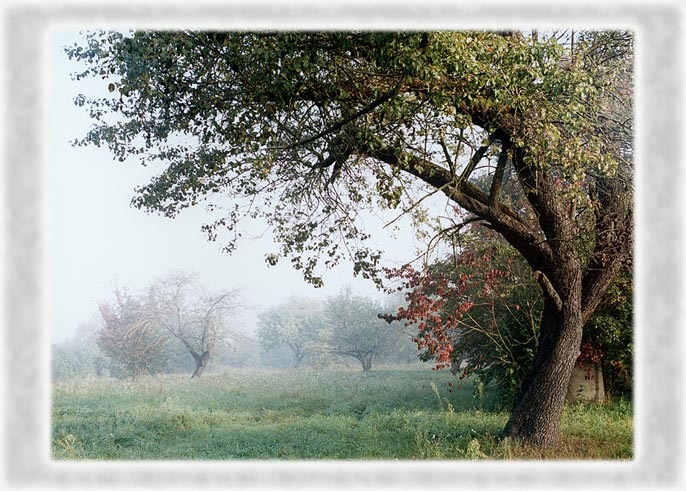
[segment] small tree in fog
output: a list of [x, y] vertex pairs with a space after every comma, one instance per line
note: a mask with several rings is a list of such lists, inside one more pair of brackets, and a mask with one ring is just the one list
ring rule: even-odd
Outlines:
[[268, 351], [273, 351], [282, 348], [286, 348], [292, 353], [295, 367], [299, 367], [304, 359], [320, 348], [322, 331], [326, 325], [326, 320], [321, 303], [317, 301], [300, 297], [291, 297], [286, 302], [268, 309], [259, 316], [258, 331], [258, 337], [263, 348]]
[[352, 293], [348, 288], [337, 295], [328, 299], [325, 310], [330, 330], [328, 344], [328, 351], [334, 354], [352, 357], [360, 362], [364, 371], [370, 371], [374, 362], [381, 356], [390, 352], [396, 347], [399, 340], [398, 331], [379, 318], [384, 309], [380, 304], [369, 299]]
[[148, 299], [156, 324], [168, 334], [183, 344], [193, 358], [196, 366], [191, 378], [200, 377], [212, 356], [220, 345], [238, 337], [231, 323], [236, 316], [241, 306], [239, 290], [228, 290], [220, 292], [209, 292], [199, 284], [193, 274], [182, 272], [174, 272], [156, 281], [149, 289]]
[[115, 289], [113, 302], [101, 302], [99, 307], [103, 320], [103, 327], [98, 334], [97, 342], [102, 352], [125, 370], [127, 374], [136, 379], [144, 373], [155, 373], [161, 371], [165, 366], [164, 345], [168, 337], [165, 332], [161, 331], [155, 321], [154, 313], [147, 303], [125, 290]]
[[99, 313], [95, 313], [88, 321], [80, 323], [72, 336], [52, 346], [51, 359], [52, 376], [55, 380], [89, 376], [104, 376], [109, 360], [100, 349], [97, 342], [99, 332], [102, 328], [102, 319]]

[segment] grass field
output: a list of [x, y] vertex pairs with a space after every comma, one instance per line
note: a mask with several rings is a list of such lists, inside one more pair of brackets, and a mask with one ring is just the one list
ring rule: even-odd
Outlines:
[[633, 437], [632, 408], [630, 402], [621, 401], [599, 405], [567, 407], [563, 416], [562, 433], [555, 447], [544, 454], [497, 437], [508, 417], [507, 413], [496, 410], [491, 393], [487, 390], [480, 399], [475, 397], [471, 381], [458, 381], [445, 371], [387, 369], [364, 373], [360, 371], [277, 371], [240, 369], [218, 374], [207, 374], [197, 381], [183, 376], [152, 377], [135, 382], [106, 379], [56, 383], [53, 390], [52, 417], [52, 458], [59, 460], [150, 460], [186, 459], [207, 460], [244, 459], [509, 459], [631, 459]]

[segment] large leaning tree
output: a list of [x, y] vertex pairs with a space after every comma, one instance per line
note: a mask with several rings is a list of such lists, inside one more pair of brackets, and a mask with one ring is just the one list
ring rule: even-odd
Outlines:
[[[133, 158], [163, 166], [158, 176], [136, 190], [134, 206], [173, 217], [185, 208], [205, 201], [210, 215], [204, 232], [232, 251], [241, 236], [243, 217], [267, 219], [282, 250], [266, 259], [271, 262], [287, 255], [312, 283], [321, 284], [320, 265], [330, 266], [349, 254], [358, 274], [378, 279], [380, 253], [366, 244], [367, 235], [357, 219], [367, 209], [389, 208], [421, 217], [422, 197], [435, 193], [468, 213], [445, 224], [440, 236], [450, 238], [476, 220], [501, 234], [526, 260], [538, 280], [544, 300], [538, 347], [532, 369], [519, 391], [504, 433], [547, 448], [556, 438], [569, 377], [580, 348], [583, 327], [632, 248], [632, 35], [625, 32], [198, 32], [100, 32], [88, 34], [83, 46], [67, 48], [69, 56], [88, 65], [76, 78], [94, 76], [102, 81], [102, 95], [77, 97], [76, 103], [85, 106], [94, 120], [93, 128], [77, 143], [107, 146], [118, 160]], [[511, 175], [525, 197], [524, 206], [514, 206], [502, 194], [504, 176]], [[473, 183], [488, 179], [487, 191]]]

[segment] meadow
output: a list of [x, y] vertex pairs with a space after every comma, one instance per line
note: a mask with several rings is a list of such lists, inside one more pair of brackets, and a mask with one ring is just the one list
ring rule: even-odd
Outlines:
[[497, 437], [508, 418], [507, 410], [499, 409], [492, 390], [478, 391], [471, 380], [459, 380], [447, 371], [389, 368], [369, 372], [347, 371], [232, 369], [191, 380], [185, 375], [147, 377], [137, 381], [95, 378], [54, 383], [52, 395], [52, 455], [54, 460], [157, 460], [298, 459], [390, 460], [401, 459], [631, 459], [633, 455], [633, 416], [631, 401], [621, 400], [600, 404], [568, 406], [564, 411], [561, 434], [555, 446], [544, 453]]

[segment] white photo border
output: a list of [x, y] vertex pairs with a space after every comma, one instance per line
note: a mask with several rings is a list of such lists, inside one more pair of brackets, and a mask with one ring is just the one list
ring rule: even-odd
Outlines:
[[[336, 2], [265, 2], [256, 0], [240, 3], [203, 2], [179, 4], [163, 2], [116, 4], [10, 3], [3, 12], [3, 203], [4, 207], [3, 248], [3, 382], [2, 461], [4, 482], [8, 487], [229, 488], [423, 488], [443, 486], [486, 489], [511, 487], [576, 488], [676, 488], [684, 484], [685, 437], [684, 373], [685, 227], [684, 99], [685, 11], [677, 0], [643, 5], [639, 2], [607, 2], [588, 4], [554, 2], [518, 4], [503, 2]], [[629, 28], [636, 33], [636, 108], [635, 365], [635, 451], [633, 460], [624, 462], [329, 462], [54, 462], [50, 460], [50, 343], [47, 305], [45, 211], [47, 136], [46, 43], [47, 32], [57, 28], [160, 28], [205, 27], [215, 29], [415, 29], [526, 28], [539, 27]]]

